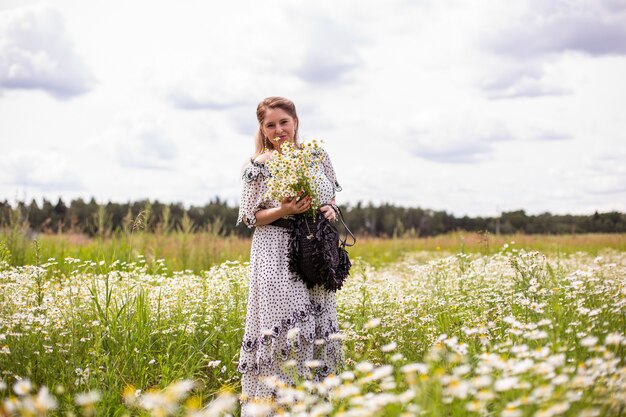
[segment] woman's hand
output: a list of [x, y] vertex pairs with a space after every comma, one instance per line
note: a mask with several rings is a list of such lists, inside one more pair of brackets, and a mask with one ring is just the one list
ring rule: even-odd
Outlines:
[[325, 218], [334, 223], [337, 219], [337, 214], [333, 208], [332, 205], [323, 205], [325, 206], [320, 207], [320, 211], [324, 214]]
[[281, 209], [287, 214], [300, 214], [305, 212], [310, 209], [312, 200], [311, 196], [307, 196], [300, 198], [302, 192], [296, 197], [286, 197], [282, 199], [281, 205]]

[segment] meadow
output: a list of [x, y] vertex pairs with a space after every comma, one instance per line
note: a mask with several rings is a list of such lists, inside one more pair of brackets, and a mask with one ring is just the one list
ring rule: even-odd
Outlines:
[[[219, 227], [208, 226], [206, 230], [194, 232], [195, 227], [188, 217], [184, 217], [181, 226], [173, 230], [158, 226], [156, 233], [145, 233], [141, 215], [122, 230], [93, 237], [75, 233], [37, 234], [30, 231], [27, 223], [15, 219], [5, 228], [0, 227], [0, 238], [10, 255], [6, 260], [11, 266], [35, 265], [53, 257], [59, 267], [63, 268], [66, 258], [104, 262], [109, 265], [116, 261], [130, 263], [141, 260], [146, 263], [151, 272], [157, 266], [160, 273], [171, 271], [190, 270], [197, 274], [225, 261], [237, 261], [244, 262], [249, 259], [250, 239], [232, 235], [224, 236], [218, 232]], [[515, 241], [520, 248], [556, 254], [564, 254], [582, 251], [594, 255], [607, 248], [626, 252], [626, 234], [605, 234], [533, 235], [522, 234], [500, 235], [459, 231], [443, 235], [419, 238], [408, 236], [400, 236], [392, 239], [358, 235], [358, 244], [350, 249], [351, 256], [362, 258], [371, 265], [377, 267], [401, 259], [406, 252], [429, 251], [445, 254], [467, 253], [496, 254], [504, 244]]]
[[[338, 294], [338, 308], [345, 359], [342, 370], [318, 384], [304, 378], [294, 388], [269, 379], [278, 391], [275, 402], [256, 402], [254, 412], [261, 417], [273, 411], [286, 416], [617, 416], [626, 414], [626, 235], [543, 236], [470, 234], [460, 233], [432, 238], [383, 240], [363, 237], [349, 253], [355, 262], [347, 284]], [[0, 415], [154, 415], [216, 416], [238, 415], [239, 376], [236, 367], [245, 316], [248, 240], [205, 233], [146, 234], [139, 232], [102, 240], [63, 235], [41, 236], [31, 242], [25, 234], [8, 230], [0, 238]], [[317, 363], [307, 364], [314, 374]]]

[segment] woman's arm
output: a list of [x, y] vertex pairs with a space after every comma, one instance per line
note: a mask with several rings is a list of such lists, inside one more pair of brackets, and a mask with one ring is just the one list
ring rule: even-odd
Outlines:
[[259, 210], [256, 214], [256, 225], [260, 226], [269, 224], [278, 219], [287, 215], [303, 213], [309, 209], [311, 204], [311, 197], [308, 196], [299, 200], [296, 198], [290, 198], [288, 197], [283, 199], [280, 206], [277, 207]]

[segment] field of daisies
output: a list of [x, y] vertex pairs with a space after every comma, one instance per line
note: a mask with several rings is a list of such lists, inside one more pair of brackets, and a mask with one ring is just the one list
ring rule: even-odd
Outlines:
[[[626, 253], [609, 249], [593, 256], [583, 252], [561, 255], [519, 250], [507, 244], [498, 252], [490, 255], [417, 252], [386, 266], [374, 268], [357, 258], [346, 286], [337, 294], [341, 330], [345, 360], [341, 371], [316, 384], [304, 376], [296, 386], [286, 386], [277, 380], [266, 380], [278, 391], [275, 400], [252, 404], [253, 415], [316, 416], [626, 416]], [[0, 262], [0, 415], [197, 416], [239, 415], [237, 362], [245, 317], [247, 264], [228, 261], [199, 274], [188, 271], [173, 272], [138, 262], [94, 262], [70, 259], [51, 259], [39, 265], [13, 267]], [[313, 361], [307, 364], [312, 376], [320, 364]]]

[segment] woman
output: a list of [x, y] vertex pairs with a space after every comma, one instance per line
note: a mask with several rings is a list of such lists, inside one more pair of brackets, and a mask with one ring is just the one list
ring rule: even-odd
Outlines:
[[[298, 128], [299, 122], [294, 104], [290, 100], [279, 97], [268, 97], [257, 106], [258, 129], [255, 140], [256, 152], [244, 169], [238, 223], [243, 222], [250, 228], [255, 227], [251, 245], [248, 299], [245, 332], [242, 341], [238, 369], [242, 374], [242, 417], [247, 401], [271, 397], [274, 393], [271, 387], [262, 382], [265, 377], [274, 376], [289, 384], [293, 383], [292, 377], [296, 372], [301, 376], [313, 374], [316, 380], [336, 371], [337, 366], [342, 360], [341, 344], [337, 334], [338, 330], [335, 295], [318, 286], [310, 289], [289, 270], [288, 261], [289, 230], [284, 219], [307, 211], [311, 205], [311, 197], [285, 198], [280, 201], [268, 200], [264, 197], [269, 172], [265, 164], [271, 158], [273, 150], [280, 151], [281, 143], [288, 141], [298, 146]], [[317, 190], [320, 202], [321, 210], [330, 221], [336, 221], [336, 213], [331, 204], [335, 204], [335, 192], [340, 190], [328, 154], [322, 149], [324, 156], [317, 177]]]

